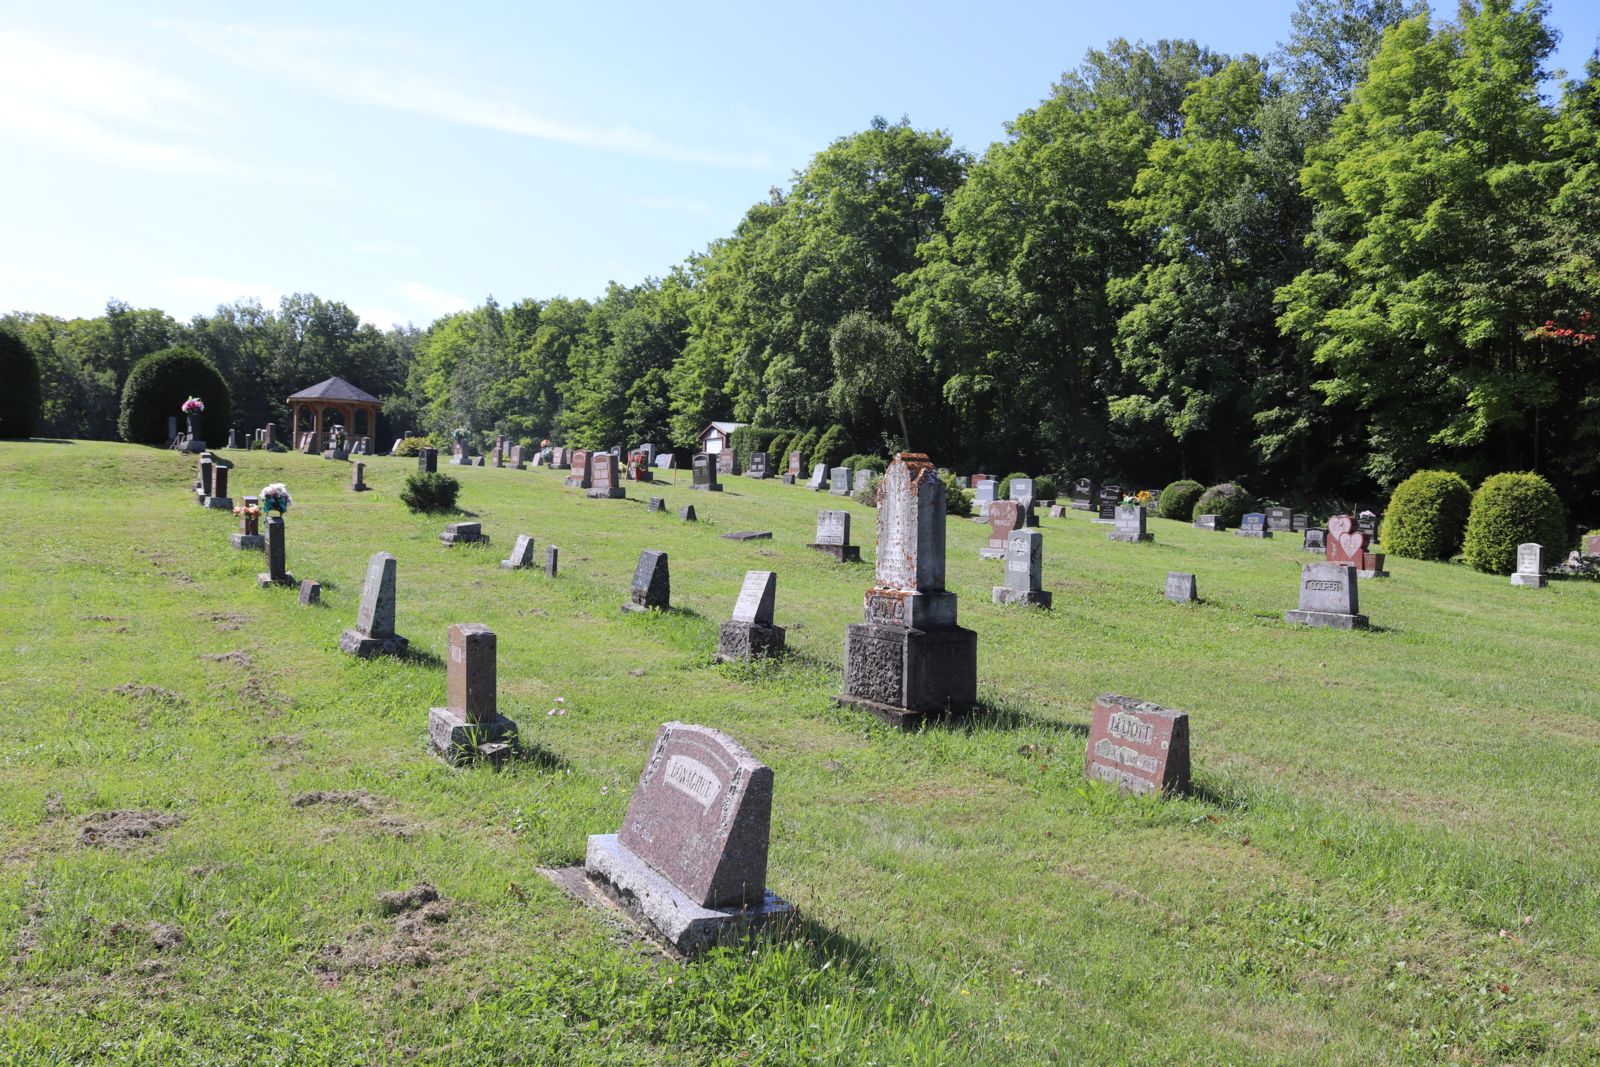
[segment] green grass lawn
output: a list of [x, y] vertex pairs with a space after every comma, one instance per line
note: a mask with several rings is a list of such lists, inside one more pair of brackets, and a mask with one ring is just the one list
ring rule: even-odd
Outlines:
[[[1390, 559], [1392, 578], [1361, 583], [1367, 634], [1287, 627], [1304, 555], [1297, 536], [1259, 542], [1152, 519], [1153, 544], [1115, 544], [1083, 513], [1043, 521], [1051, 613], [990, 603], [1003, 564], [977, 559], [988, 528], [950, 519], [948, 572], [963, 624], [977, 631], [983, 719], [904, 735], [837, 707], [845, 624], [858, 620], [872, 565], [839, 565], [807, 548], [819, 508], [846, 506], [870, 561], [872, 510], [777, 482], [730, 478], [721, 494], [630, 484], [628, 501], [589, 500], [546, 470], [449, 469], [493, 545], [445, 549], [436, 538], [448, 518], [409, 515], [396, 493], [413, 460], [370, 459], [367, 494], [349, 493], [349, 466], [306, 456], [231, 452], [233, 498], [286, 481], [289, 571], [323, 583], [322, 605], [301, 609], [292, 590], [256, 588], [264, 556], [229, 546], [234, 517], [192, 503], [193, 460], [162, 451], [96, 442], [2, 442], [0, 454], [0, 1063], [813, 1063], [852, 1064], [1600, 1062], [1600, 584], [1568, 582], [1533, 591], [1456, 566]], [[776, 771], [769, 883], [807, 918], [797, 938], [678, 965], [560, 893], [535, 868], [581, 862], [587, 834], [615, 832], [658, 725], [673, 718], [725, 729]], [[1089, 703], [1108, 690], [1189, 712], [1197, 795], [1163, 802], [1125, 798], [1081, 781]], [[427, 709], [443, 702], [446, 626], [481, 621], [498, 633], [500, 705], [538, 755], [501, 772], [445, 767], [425, 747]], [[790, 658], [756, 666], [714, 666], [711, 654], [747, 569], [775, 569]], [[417, 654], [406, 660], [354, 661], [336, 646], [355, 618], [368, 555], [384, 549], [399, 557], [398, 628]], [[641, 548], [670, 553], [673, 612], [639, 617], [618, 610]], [[520, 532], [561, 547], [560, 578], [498, 568]], [[1175, 606], [1161, 595], [1167, 570], [1196, 571], [1202, 604]], [[441, 901], [390, 915], [382, 894], [431, 884]], [[739, 529], [772, 530], [772, 541], [721, 540]]]

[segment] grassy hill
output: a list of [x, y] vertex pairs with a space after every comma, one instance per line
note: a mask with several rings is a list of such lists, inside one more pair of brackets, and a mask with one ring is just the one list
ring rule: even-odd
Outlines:
[[[1600, 965], [1600, 585], [1570, 582], [1530, 591], [1458, 566], [1391, 560], [1392, 578], [1361, 583], [1369, 634], [1290, 628], [1302, 554], [1297, 537], [1258, 542], [1153, 519], [1154, 544], [1113, 544], [1083, 513], [1044, 521], [1050, 613], [990, 604], [1002, 564], [976, 558], [987, 527], [951, 519], [948, 580], [979, 643], [982, 722], [900, 735], [836, 707], [845, 623], [857, 620], [871, 565], [841, 566], [806, 548], [819, 507], [848, 506], [869, 560], [873, 512], [795, 487], [732, 477], [721, 495], [629, 485], [629, 501], [588, 500], [553, 472], [450, 468], [493, 546], [445, 549], [436, 539], [447, 517], [412, 517], [396, 497], [411, 460], [370, 460], [367, 494], [348, 493], [349, 466], [293, 454], [230, 453], [234, 499], [274, 480], [289, 484], [288, 569], [323, 583], [322, 606], [301, 609], [292, 590], [255, 588], [263, 556], [230, 548], [234, 517], [192, 504], [193, 461], [167, 452], [97, 442], [1, 442], [0, 455], [0, 1063], [1240, 1063], [1584, 1062], [1599, 1059]], [[776, 770], [769, 883], [809, 920], [798, 940], [678, 966], [553, 888], [534, 868], [581, 862], [587, 834], [615, 831], [658, 724], [675, 718], [725, 729]], [[1089, 701], [1109, 690], [1190, 712], [1197, 795], [1164, 803], [1129, 799], [1081, 782]], [[425, 750], [427, 708], [443, 702], [445, 629], [452, 622], [484, 622], [498, 632], [500, 703], [538, 755], [501, 773], [447, 768]], [[794, 655], [779, 664], [713, 666], [716, 629], [750, 568], [778, 571], [778, 615]], [[398, 627], [417, 654], [405, 661], [359, 662], [337, 651], [339, 632], [354, 623], [367, 556], [381, 549], [399, 557]], [[669, 551], [674, 612], [644, 617], [619, 612], [640, 549]], [[520, 531], [562, 548], [559, 579], [497, 567]], [[1203, 604], [1174, 606], [1161, 595], [1167, 570], [1196, 571]], [[721, 533], [771, 529], [772, 541], [731, 542]], [[644, 496], [665, 496], [669, 512], [646, 514]]]

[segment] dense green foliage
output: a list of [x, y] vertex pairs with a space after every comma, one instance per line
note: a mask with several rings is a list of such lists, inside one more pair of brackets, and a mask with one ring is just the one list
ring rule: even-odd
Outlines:
[[1386, 507], [1379, 532], [1379, 540], [1387, 554], [1405, 558], [1447, 560], [1461, 550], [1473, 497], [1471, 488], [1461, 476], [1451, 471], [1427, 470], [1415, 473], [1397, 486]]
[[1168, 484], [1162, 491], [1157, 510], [1160, 517], [1182, 521], [1191, 521], [1195, 514], [1195, 504], [1206, 489], [1200, 483], [1190, 479], [1180, 479]]
[[180, 407], [189, 397], [198, 397], [206, 404], [201, 417], [202, 437], [213, 447], [220, 447], [226, 440], [231, 421], [231, 396], [226, 382], [211, 362], [193, 348], [185, 345], [162, 350], [141, 358], [130, 371], [124, 384], [117, 426], [119, 436], [127, 442], [151, 444], [167, 442], [169, 417], [177, 417], [180, 434], [186, 430], [187, 418]]
[[881, 474], [886, 470], [888, 462], [884, 457], [875, 455], [858, 453], [846, 457], [842, 460], [840, 465], [847, 467], [854, 471], [872, 470]]
[[954, 472], [947, 471], [939, 476], [945, 489], [946, 509], [947, 515], [957, 517], [969, 517], [973, 514], [974, 492], [957, 484]]
[[786, 185], [751, 206], [733, 230], [659, 277], [611, 287], [594, 299], [492, 300], [418, 328], [373, 329], [341, 303], [295, 294], [273, 311], [245, 301], [188, 322], [114, 302], [95, 320], [7, 316], [41, 363], [44, 433], [109, 437], [121, 383], [138, 357], [182, 341], [207, 354], [233, 389], [242, 426], [285, 420], [285, 396], [334, 373], [382, 397], [387, 428], [440, 434], [463, 425], [480, 449], [494, 432], [597, 449], [649, 441], [686, 449], [711, 418], [794, 429], [768, 452], [803, 451], [811, 464], [822, 434], [837, 424], [852, 443], [821, 458], [913, 448], [956, 470], [1014, 468], [1140, 484], [1244, 478], [1271, 498], [1302, 502], [1372, 498], [1421, 468], [1543, 470], [1565, 497], [1590, 508], [1600, 467], [1600, 351], [1590, 307], [1600, 284], [1600, 59], [1563, 86], [1546, 81], [1553, 32], [1544, 0], [1474, 0], [1435, 17], [1408, 0], [1300, 0], [1273, 55], [1224, 55], [1190, 40], [1114, 41], [1090, 52], [977, 159], [943, 133], [879, 119], [825, 147]]
[[395, 444], [392, 454], [399, 457], [416, 457], [424, 447], [437, 447], [431, 437], [427, 435], [418, 435], [403, 438]]
[[1463, 555], [1466, 563], [1481, 572], [1509, 575], [1515, 568], [1518, 545], [1525, 543], [1537, 543], [1543, 546], [1545, 564], [1549, 565], [1567, 550], [1566, 511], [1552, 485], [1540, 475], [1528, 472], [1506, 472], [1487, 477], [1473, 496], [1464, 538]]
[[401, 499], [410, 511], [421, 513], [449, 512], [454, 511], [461, 486], [459, 481], [452, 476], [441, 472], [415, 471], [407, 476], [400, 494]]
[[26, 438], [32, 436], [38, 426], [41, 400], [40, 374], [37, 360], [32, 351], [22, 340], [6, 330], [0, 329], [0, 382], [5, 383], [0, 395], [0, 438]]
[[1228, 482], [1214, 485], [1204, 490], [1194, 503], [1190, 518], [1194, 521], [1206, 514], [1216, 515], [1218, 529], [1238, 527], [1243, 516], [1252, 510], [1254, 503], [1252, 495], [1236, 483]]
[[836, 424], [827, 429], [817, 440], [806, 462], [811, 465], [822, 463], [830, 469], [841, 465], [846, 456], [851, 452], [852, 444], [848, 435], [843, 426]]
[[759, 427], [747, 425], [736, 429], [731, 436], [730, 443], [739, 460], [742, 469], [748, 469], [749, 458], [752, 453], [765, 451], [769, 453], [769, 470], [776, 470], [779, 464], [773, 445], [780, 442], [784, 436], [793, 432], [789, 430]]

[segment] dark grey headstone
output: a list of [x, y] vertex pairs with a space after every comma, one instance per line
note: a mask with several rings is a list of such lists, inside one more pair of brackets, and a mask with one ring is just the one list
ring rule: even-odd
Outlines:
[[719, 472], [716, 456], [708, 453], [698, 453], [693, 458], [691, 489], [705, 491], [720, 491], [722, 487], [718, 479]]
[[641, 553], [631, 584], [629, 602], [623, 605], [625, 610], [639, 612], [655, 609], [664, 610], [670, 608], [670, 579], [667, 553], [659, 550], [646, 550]]
[[848, 495], [851, 491], [851, 469], [844, 467], [835, 467], [829, 472], [830, 486], [829, 492], [833, 495]]
[[311, 579], [305, 579], [300, 583], [299, 592], [299, 602], [301, 606], [312, 606], [320, 604], [321, 586], [319, 582]]
[[558, 571], [559, 551], [557, 546], [553, 545], [547, 545], [545, 564], [545, 571], [547, 578], [553, 578], [557, 576]]
[[280, 515], [273, 515], [267, 518], [265, 531], [268, 572], [258, 575], [258, 585], [294, 585], [293, 576], [286, 571], [286, 551], [284, 518]]
[[369, 560], [356, 627], [341, 634], [340, 646], [343, 651], [365, 658], [381, 654], [397, 654], [406, 651], [408, 640], [395, 634], [396, 602], [396, 558], [387, 552], [377, 552]]

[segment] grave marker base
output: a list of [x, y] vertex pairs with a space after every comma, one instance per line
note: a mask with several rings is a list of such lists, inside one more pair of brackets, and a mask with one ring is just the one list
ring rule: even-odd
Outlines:
[[1002, 547], [985, 547], [979, 550], [979, 558], [984, 559], [1004, 559], [1006, 556], [1006, 550]]
[[1369, 625], [1369, 617], [1359, 614], [1346, 614], [1308, 610], [1293, 609], [1284, 613], [1287, 622], [1311, 626], [1320, 626], [1341, 629], [1367, 629]]
[[1050, 591], [1038, 591], [1018, 589], [1006, 586], [997, 586], [992, 588], [992, 599], [995, 604], [1023, 604], [1045, 608], [1052, 607], [1053, 595]]
[[201, 501], [204, 507], [210, 509], [232, 511], [234, 506], [232, 498], [214, 497], [204, 497]]
[[1234, 531], [1236, 536], [1260, 539], [1269, 539], [1273, 537], [1273, 531], [1264, 529], [1245, 529], [1241, 528]]
[[359, 658], [370, 658], [381, 655], [404, 655], [408, 648], [408, 639], [397, 635], [385, 638], [364, 636], [359, 630], [353, 628], [343, 631], [340, 638], [339, 647], [344, 652], [355, 655]]
[[[1546, 579], [1541, 575], [1515, 573], [1510, 576], [1511, 585], [1520, 587], [1543, 588], [1547, 583]], [[1364, 574], [1361, 576], [1369, 576]]]
[[927, 719], [971, 713], [977, 702], [977, 633], [958, 626], [936, 630], [918, 630], [900, 626], [855, 622], [847, 627], [845, 692], [837, 702], [872, 713], [892, 726], [910, 729]]
[[1113, 532], [1108, 535], [1108, 540], [1129, 543], [1134, 543], [1145, 542], [1154, 540], [1153, 534], [1148, 532], [1136, 535], [1131, 535], [1115, 532]]
[[750, 622], [726, 621], [720, 625], [718, 648], [715, 657], [718, 662], [748, 661], [755, 658], [781, 655], [786, 649], [786, 630], [782, 627]]
[[623, 487], [618, 486], [607, 489], [598, 489], [590, 488], [585, 491], [587, 497], [598, 499], [621, 499], [626, 497], [626, 493]]
[[284, 574], [282, 581], [275, 581], [270, 573], [258, 573], [258, 586], [262, 588], [266, 588], [275, 584], [286, 586], [297, 586], [298, 584], [291, 574]]
[[432, 751], [454, 766], [479, 760], [498, 766], [517, 745], [517, 727], [513, 721], [498, 714], [491, 721], [472, 723], [450, 708], [431, 708], [429, 714], [429, 738]]
[[836, 562], [845, 563], [861, 563], [860, 546], [855, 545], [812, 544], [808, 546], [834, 558]]
[[689, 490], [702, 491], [719, 492], [723, 491], [723, 486], [719, 483], [717, 484], [692, 484], [688, 486]]
[[785, 485], [794, 485], [796, 482], [796, 475], [786, 473], [782, 475], [782, 483]]
[[341, 449], [330, 449], [322, 452], [322, 458], [328, 460], [347, 461], [349, 457], [349, 453]]
[[590, 890], [632, 919], [676, 954], [692, 957], [718, 944], [741, 939], [762, 928], [791, 922], [797, 914], [795, 907], [767, 890], [762, 904], [736, 909], [714, 909], [699, 905], [620, 842], [617, 834], [589, 836], [584, 867], [544, 872], [578, 899], [591, 900]]
[[471, 534], [465, 533], [457, 534], [446, 531], [440, 534], [439, 539], [442, 545], [450, 547], [458, 543], [465, 544], [487, 544], [491, 541], [488, 534]]
[[254, 534], [232, 533], [229, 538], [234, 549], [265, 551], [265, 539], [263, 535]]

